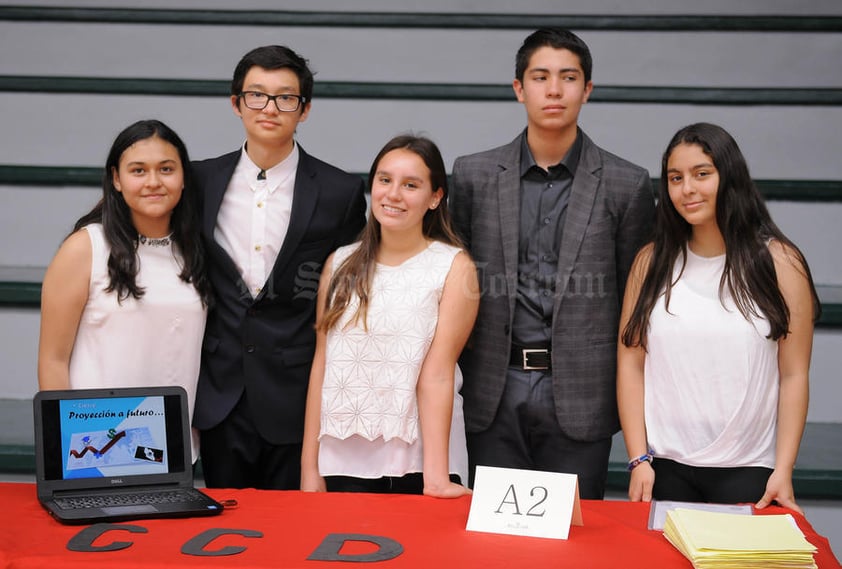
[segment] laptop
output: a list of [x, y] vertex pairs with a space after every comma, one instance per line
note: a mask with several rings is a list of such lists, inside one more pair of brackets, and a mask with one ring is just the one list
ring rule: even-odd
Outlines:
[[58, 521], [68, 524], [85, 524], [151, 518], [207, 516], [219, 514], [224, 510], [222, 505], [194, 487], [191, 459], [190, 426], [186, 391], [178, 386], [161, 387], [63, 390], [37, 392], [33, 402], [34, 408], [37, 496], [44, 508]]

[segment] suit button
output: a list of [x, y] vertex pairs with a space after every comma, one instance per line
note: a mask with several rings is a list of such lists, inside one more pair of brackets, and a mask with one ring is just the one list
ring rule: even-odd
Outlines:
[[254, 308], [250, 308], [247, 310], [247, 314], [250, 316], [255, 316], [259, 314], [259, 309]]
[[247, 345], [246, 348], [246, 352], [249, 353], [254, 353], [256, 348], [255, 347], [254, 345]]

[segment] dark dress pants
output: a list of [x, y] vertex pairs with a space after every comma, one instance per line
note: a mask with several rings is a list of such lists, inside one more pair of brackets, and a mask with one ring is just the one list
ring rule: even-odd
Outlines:
[[653, 468], [655, 472], [655, 481], [653, 489], [653, 499], [660, 500], [695, 502], [708, 502], [725, 504], [742, 503], [756, 503], [765, 493], [766, 484], [773, 470], [769, 468], [756, 466], [746, 467], [694, 467], [670, 460], [656, 457], [653, 462]]
[[604, 495], [612, 438], [589, 442], [573, 440], [563, 433], [556, 420], [551, 371], [525, 371], [510, 367], [507, 373], [507, 381], [498, 411], [490, 427], [482, 432], [467, 435], [471, 487], [476, 465], [569, 473], [578, 475], [579, 494], [582, 499], [602, 499]]
[[245, 393], [230, 414], [219, 425], [200, 433], [200, 443], [202, 471], [206, 487], [214, 488], [248, 488], [290, 490], [300, 490], [300, 477], [301, 443], [275, 445], [268, 442], [259, 433], [252, 422]]

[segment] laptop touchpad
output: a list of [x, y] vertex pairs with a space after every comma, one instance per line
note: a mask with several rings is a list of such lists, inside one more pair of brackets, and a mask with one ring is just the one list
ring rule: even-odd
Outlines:
[[108, 507], [103, 507], [102, 511], [109, 515], [119, 515], [153, 513], [158, 512], [158, 509], [153, 506], [154, 505], [145, 505], [120, 506]]

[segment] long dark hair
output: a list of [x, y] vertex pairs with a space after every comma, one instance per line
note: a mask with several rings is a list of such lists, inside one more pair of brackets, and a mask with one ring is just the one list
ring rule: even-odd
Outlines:
[[623, 345], [646, 347], [646, 333], [651, 312], [662, 293], [668, 310], [675, 264], [680, 257], [683, 267], [686, 262], [686, 245], [692, 234], [692, 227], [676, 210], [669, 196], [667, 168], [670, 156], [675, 147], [681, 144], [696, 144], [711, 158], [720, 176], [716, 199], [716, 221], [725, 243], [725, 264], [720, 283], [720, 298], [727, 289], [744, 318], [763, 317], [771, 324], [769, 338], [777, 340], [788, 335], [790, 313], [779, 287], [773, 259], [768, 247], [769, 240], [777, 240], [793, 253], [797, 264], [809, 282], [813, 300], [815, 320], [820, 314], [820, 306], [808, 264], [800, 250], [784, 235], [772, 220], [768, 210], [750, 175], [746, 161], [734, 138], [719, 126], [707, 123], [696, 123], [683, 128], [674, 135], [663, 155], [654, 236], [649, 262], [636, 304], [622, 335]]
[[183, 266], [178, 278], [193, 285], [206, 305], [210, 302], [210, 285], [205, 273], [204, 252], [199, 233], [198, 195], [186, 146], [178, 135], [165, 124], [157, 120], [141, 120], [129, 126], [117, 135], [108, 155], [103, 176], [103, 197], [90, 212], [81, 217], [74, 226], [74, 232], [92, 223], [101, 223], [110, 252], [107, 264], [110, 282], [105, 291], [117, 293], [118, 301], [124, 300], [131, 296], [139, 300], [146, 292], [136, 282], [139, 267], [136, 252], [138, 241], [138, 233], [132, 222], [131, 212], [123, 197], [116, 189], [113, 182], [113, 171], [118, 171], [120, 159], [125, 151], [137, 142], [156, 137], [172, 145], [178, 152], [184, 176], [184, 189], [180, 200], [173, 210], [170, 225], [172, 232], [171, 239], [183, 257]]
[[[335, 326], [356, 293], [361, 303], [354, 319], [365, 324], [370, 295], [370, 289], [376, 265], [376, 256], [381, 240], [381, 225], [374, 215], [370, 214], [367, 223], [360, 236], [360, 245], [337, 269], [332, 276], [328, 290], [326, 308], [321, 320], [317, 325], [318, 329], [326, 331]], [[418, 155], [429, 169], [432, 190], [442, 189], [443, 194], [438, 207], [425, 213], [422, 223], [424, 237], [462, 248], [462, 243], [453, 228], [447, 204], [448, 189], [445, 165], [438, 147], [428, 138], [412, 135], [400, 135], [387, 142], [374, 159], [369, 174], [368, 182], [370, 191], [381, 159], [389, 152], [399, 149], [406, 149]]]

